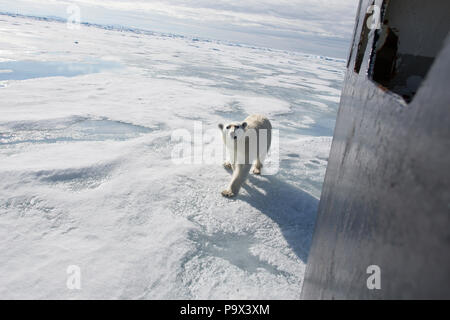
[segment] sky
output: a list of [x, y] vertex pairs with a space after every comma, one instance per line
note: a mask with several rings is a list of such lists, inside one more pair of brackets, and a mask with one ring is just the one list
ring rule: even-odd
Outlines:
[[219, 40], [284, 50], [288, 50], [339, 58], [346, 58], [353, 30], [358, 0], [213, 0], [198, 0], [194, 1], [180, 0], [128, 0], [78, 0], [74, 1], [54, 0], [0, 0], [0, 12], [17, 13], [26, 15], [47, 16], [55, 16], [61, 18], [68, 18], [70, 14], [66, 11], [70, 5], [76, 4], [80, 9], [81, 22], [118, 25], [140, 28], [153, 31]]

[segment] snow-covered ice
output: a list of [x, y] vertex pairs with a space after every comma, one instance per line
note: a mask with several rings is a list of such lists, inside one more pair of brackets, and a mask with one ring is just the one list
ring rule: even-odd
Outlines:
[[[333, 131], [345, 66], [342, 60], [178, 36], [84, 25], [78, 30], [69, 30], [63, 22], [0, 14], [0, 298], [26, 298], [227, 299], [295, 299], [299, 298]], [[220, 192], [229, 180], [229, 173], [217, 164], [174, 164], [171, 160], [173, 131], [182, 128], [193, 131], [195, 121], [201, 121], [205, 129], [216, 129], [219, 122], [244, 119], [250, 113], [266, 113], [279, 133], [280, 171], [274, 176], [252, 176], [238, 197], [232, 200], [223, 198]], [[66, 268], [76, 264], [81, 270], [81, 290], [68, 290]]]

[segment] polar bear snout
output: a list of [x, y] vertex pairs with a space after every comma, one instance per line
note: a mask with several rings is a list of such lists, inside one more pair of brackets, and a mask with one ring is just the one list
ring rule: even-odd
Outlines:
[[242, 138], [245, 134], [244, 130], [242, 128], [238, 128], [234, 127], [229, 131], [229, 135], [231, 139], [236, 140]]
[[228, 124], [225, 128], [223, 124], [219, 124], [219, 129], [223, 130], [224, 137], [231, 140], [237, 140], [245, 136], [245, 130], [247, 126], [247, 125], [246, 121], [242, 123], [236, 123]]

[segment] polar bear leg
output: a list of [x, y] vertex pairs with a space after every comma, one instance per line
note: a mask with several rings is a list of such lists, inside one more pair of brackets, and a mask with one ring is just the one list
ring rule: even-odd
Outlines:
[[255, 162], [253, 170], [253, 173], [258, 175], [261, 174], [262, 164], [259, 158], [255, 161]]
[[222, 190], [222, 195], [226, 197], [232, 197], [236, 195], [237, 195], [243, 183], [244, 183], [251, 168], [251, 165], [247, 164], [236, 164], [234, 168], [234, 170], [231, 181], [228, 187], [228, 188], [223, 191]]

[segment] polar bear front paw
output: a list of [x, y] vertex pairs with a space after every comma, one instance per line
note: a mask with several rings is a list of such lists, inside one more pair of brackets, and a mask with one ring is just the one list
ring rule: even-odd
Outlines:
[[224, 168], [228, 169], [232, 169], [232, 164], [230, 162], [226, 161], [226, 163], [225, 161], [223, 165], [224, 167]]
[[230, 198], [235, 196], [235, 194], [230, 190], [224, 190], [221, 192], [222, 196]]

